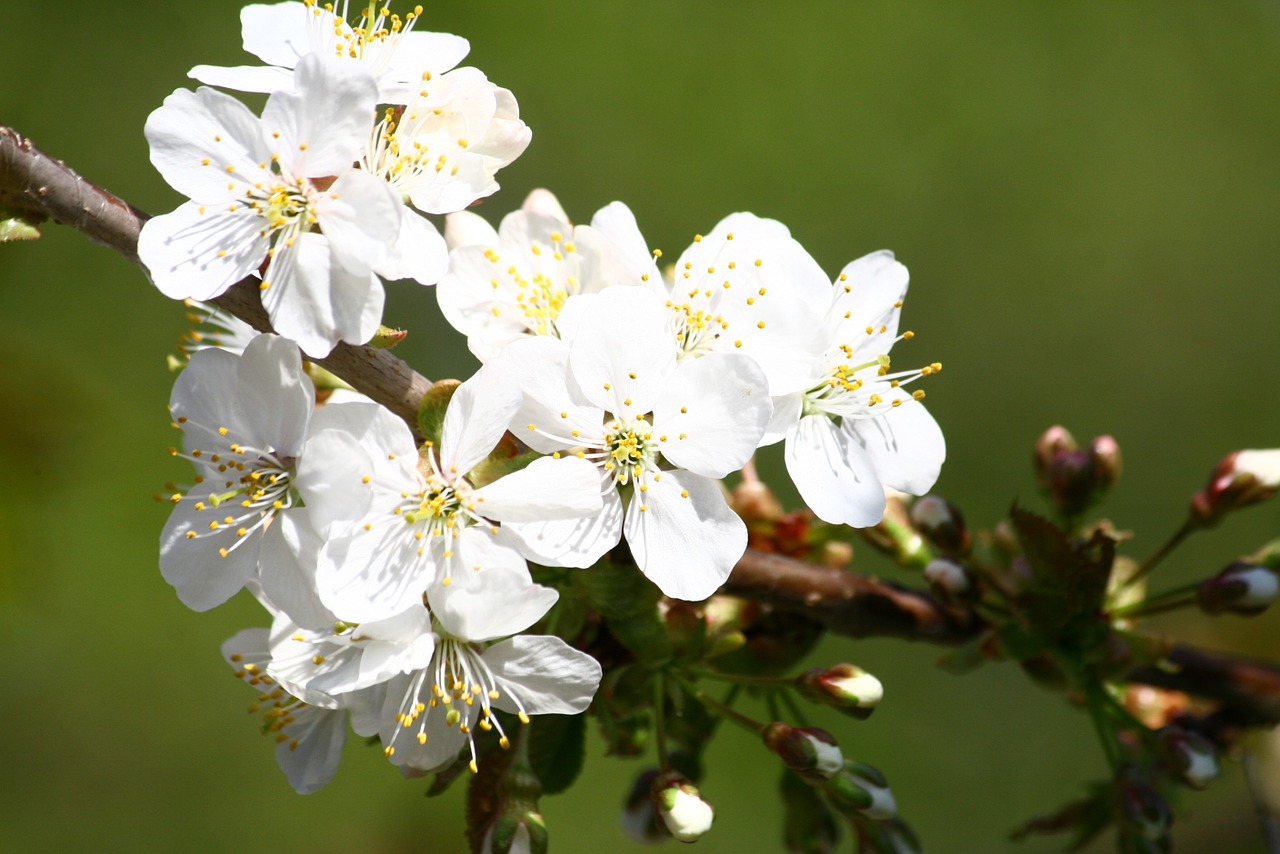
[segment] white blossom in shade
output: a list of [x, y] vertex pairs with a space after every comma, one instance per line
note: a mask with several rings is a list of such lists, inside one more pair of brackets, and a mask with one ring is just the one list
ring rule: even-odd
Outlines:
[[413, 96], [425, 74], [440, 74], [454, 67], [469, 51], [469, 43], [459, 36], [414, 30], [423, 9], [419, 5], [401, 17], [379, 3], [377, 17], [368, 19], [368, 4], [357, 4], [359, 17], [348, 22], [348, 1], [342, 0], [337, 8], [329, 4], [319, 5], [316, 0], [248, 5], [241, 10], [243, 46], [267, 65], [231, 67], [199, 65], [190, 70], [189, 76], [205, 84], [246, 92], [269, 93], [293, 88], [294, 68], [302, 57], [310, 53], [335, 57], [348, 63], [349, 71], [367, 72], [376, 80], [379, 103], [404, 104]]
[[[385, 755], [400, 767], [428, 771], [451, 762], [465, 744], [471, 749], [471, 770], [476, 771], [474, 728], [497, 729], [503, 749], [510, 744], [494, 709], [514, 713], [523, 724], [534, 714], [578, 714], [589, 706], [603, 675], [599, 664], [589, 655], [570, 647], [558, 637], [519, 635], [548, 611], [559, 595], [553, 590], [536, 585], [516, 572], [482, 573], [485, 593], [474, 601], [477, 607], [453, 608], [436, 614], [440, 626], [439, 639], [428, 667], [388, 682], [381, 731]], [[495, 644], [489, 641], [515, 635]]]
[[[344, 490], [366, 491], [372, 496], [368, 512], [355, 514], [332, 508], [322, 512], [348, 518], [327, 526], [328, 540], [318, 559], [317, 580], [321, 600], [344, 620], [359, 622], [389, 618], [422, 601], [424, 592], [437, 591], [456, 582], [468, 587], [487, 571], [513, 571], [528, 577], [525, 560], [497, 523], [573, 518], [597, 514], [602, 506], [594, 467], [578, 459], [539, 459], [520, 470], [479, 486], [472, 482], [472, 472], [498, 444], [520, 402], [520, 390], [497, 373], [483, 369], [456, 390], [447, 408], [439, 447], [425, 446], [420, 453], [413, 451], [412, 438], [403, 426], [384, 454], [371, 453], [334, 472], [331, 482], [338, 501]], [[431, 604], [435, 610], [437, 593], [431, 592]]]
[[173, 212], [149, 220], [142, 228], [137, 252], [159, 290], [172, 298], [209, 300], [262, 267], [262, 301], [277, 332], [294, 339], [309, 356], [325, 357], [339, 340], [361, 343], [372, 337], [380, 321], [384, 298], [375, 270], [399, 263], [403, 205], [385, 181], [354, 167], [374, 120], [376, 85], [366, 73], [353, 73], [335, 59], [311, 55], [297, 63], [297, 90], [270, 95], [260, 120], [234, 98], [209, 88], [175, 91], [148, 119], [145, 129], [154, 165], [170, 185], [191, 199]]
[[941, 370], [940, 363], [899, 371], [892, 370], [889, 351], [896, 342], [913, 337], [911, 332], [898, 333], [899, 317], [908, 284], [907, 269], [888, 252], [877, 252], [850, 263], [840, 274], [821, 334], [825, 353], [821, 369], [800, 396], [799, 417], [786, 431], [785, 465], [802, 498], [821, 520], [860, 528], [878, 523], [884, 512], [886, 487], [913, 495], [924, 495], [935, 483], [945, 456], [945, 442], [937, 424], [921, 403], [924, 391], [907, 392], [907, 384]]
[[437, 297], [444, 317], [468, 338], [469, 349], [484, 363], [495, 356], [505, 345], [518, 338], [536, 335], [559, 336], [558, 320], [567, 300], [578, 294], [597, 292], [611, 285], [647, 285], [662, 294], [661, 277], [628, 207], [617, 201], [596, 212], [589, 225], [573, 225], [554, 196], [547, 190], [534, 190], [520, 209], [505, 216], [496, 231], [481, 217], [466, 210], [448, 215], [445, 235], [450, 247], [449, 273], [437, 285]]
[[176, 426], [183, 430], [185, 452], [171, 451], [191, 461], [197, 469], [195, 484], [186, 495], [173, 494], [174, 507], [161, 535], [160, 566], [164, 578], [175, 587], [180, 599], [195, 610], [206, 610], [226, 601], [256, 575], [265, 540], [281, 540], [269, 547], [276, 556], [314, 542], [305, 536], [310, 524], [301, 508], [293, 481], [298, 458], [302, 455], [314, 403], [314, 389], [303, 372], [297, 347], [276, 335], [257, 337], [240, 356], [216, 348], [196, 352], [175, 383], [169, 407]]
[[257, 701], [248, 708], [251, 713], [262, 717], [261, 732], [276, 739], [275, 758], [291, 786], [300, 794], [309, 794], [325, 786], [336, 773], [346, 739], [347, 712], [341, 708], [322, 708], [305, 703], [282, 688], [267, 672], [270, 656], [268, 649], [268, 630], [264, 628], [243, 630], [222, 644], [222, 656], [235, 670], [235, 675], [258, 692]]
[[525, 400], [511, 427], [515, 436], [540, 452], [588, 460], [598, 468], [597, 490], [603, 491], [604, 511], [593, 519], [523, 523], [507, 526], [541, 562], [588, 567], [624, 535], [639, 568], [668, 596], [693, 601], [705, 599], [721, 585], [746, 548], [746, 525], [728, 506], [718, 479], [742, 467], [756, 448], [772, 413], [766, 379], [754, 360], [737, 354], [715, 354], [679, 362], [663, 300], [643, 288], [614, 287], [593, 295], [579, 295], [572, 345], [551, 337], [535, 337], [511, 343], [493, 364], [520, 378]]
[[702, 798], [699, 791], [690, 781], [675, 781], [654, 793], [659, 817], [675, 839], [687, 843], [695, 842], [711, 829], [714, 819], [715, 811], [711, 804]]
[[824, 341], [817, 331], [832, 298], [832, 286], [820, 267], [780, 222], [737, 212], [725, 218], [706, 236], [698, 235], [677, 261], [667, 286], [673, 326], [682, 359], [717, 352], [739, 353], [753, 357], [766, 375], [776, 413], [763, 443], [780, 441], [799, 413], [799, 395], [810, 385], [816, 372], [821, 371]]

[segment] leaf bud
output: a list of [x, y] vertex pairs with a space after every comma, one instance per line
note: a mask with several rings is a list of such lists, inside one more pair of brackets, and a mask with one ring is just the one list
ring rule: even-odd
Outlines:
[[923, 571], [924, 577], [936, 591], [948, 598], [957, 599], [968, 593], [973, 587], [969, 572], [962, 565], [944, 558], [939, 558], [929, 562]]
[[823, 729], [809, 727], [795, 728], [781, 722], [773, 722], [765, 727], [761, 734], [765, 745], [769, 750], [781, 758], [789, 769], [810, 780], [827, 780], [844, 770], [844, 757], [834, 737]]
[[811, 701], [834, 707], [856, 718], [863, 719], [869, 717], [883, 697], [883, 686], [875, 676], [851, 664], [841, 663], [825, 669], [817, 668], [807, 671], [796, 678], [795, 685], [802, 696]]
[[1188, 786], [1197, 789], [1205, 789], [1220, 773], [1217, 750], [1214, 744], [1200, 733], [1177, 726], [1166, 726], [1158, 732], [1157, 736], [1165, 761]]
[[826, 782], [823, 787], [832, 805], [846, 815], [855, 814], [876, 820], [892, 819], [897, 813], [896, 801], [883, 775], [873, 766], [847, 760], [843, 771]]
[[1236, 560], [1216, 576], [1200, 583], [1197, 589], [1197, 600], [1201, 610], [1209, 614], [1232, 613], [1248, 616], [1260, 614], [1280, 595], [1280, 583], [1275, 572], [1267, 568]]
[[655, 778], [651, 786], [651, 795], [656, 810], [664, 825], [675, 839], [688, 843], [696, 841], [711, 828], [714, 818], [714, 808], [702, 798], [698, 790], [689, 779], [676, 772], [667, 772]]
[[910, 510], [910, 519], [915, 528], [936, 547], [944, 553], [954, 555], [967, 555], [972, 545], [971, 536], [959, 509], [946, 499], [936, 495], [927, 495], [915, 501]]
[[1204, 488], [1193, 496], [1191, 503], [1191, 516], [1203, 528], [1216, 525], [1227, 513], [1271, 498], [1280, 486], [1280, 449], [1244, 450], [1230, 453], [1218, 463]]

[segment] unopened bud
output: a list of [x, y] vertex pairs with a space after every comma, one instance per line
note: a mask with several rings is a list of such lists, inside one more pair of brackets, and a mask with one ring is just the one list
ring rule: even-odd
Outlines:
[[957, 598], [969, 592], [972, 588], [972, 583], [968, 572], [963, 566], [950, 560], [939, 558], [930, 562], [923, 571], [924, 576], [931, 586], [949, 597]]
[[654, 804], [659, 816], [673, 837], [682, 842], [695, 842], [711, 828], [714, 818], [714, 808], [701, 797], [698, 790], [691, 781], [675, 772], [667, 772], [654, 779], [651, 790]]
[[1120, 450], [1113, 437], [1105, 436], [1095, 438], [1087, 449], [1080, 449], [1069, 432], [1060, 425], [1051, 428], [1037, 440], [1034, 458], [1037, 477], [1042, 487], [1056, 508], [1066, 516], [1077, 516], [1104, 495], [1117, 482], [1122, 466]]
[[970, 533], [958, 508], [939, 495], [926, 495], [915, 502], [910, 509], [910, 519], [916, 529], [937, 548], [944, 553], [961, 556], [968, 553], [972, 543]]
[[732, 491], [730, 505], [747, 525], [757, 521], [776, 522], [784, 516], [784, 508], [772, 490], [762, 480], [742, 480]]
[[796, 678], [795, 684], [801, 695], [810, 700], [837, 708], [854, 717], [861, 719], [869, 717], [883, 697], [883, 686], [875, 676], [851, 664], [841, 663], [826, 669], [817, 668], [809, 670]]
[[1201, 790], [1220, 775], [1217, 750], [1213, 743], [1199, 733], [1175, 726], [1168, 726], [1159, 731], [1158, 738], [1168, 763], [1187, 785]]
[[1237, 561], [1231, 564], [1216, 576], [1201, 582], [1197, 589], [1197, 598], [1200, 608], [1208, 614], [1233, 613], [1248, 616], [1262, 613], [1280, 594], [1280, 583], [1275, 572], [1265, 567]]
[[839, 540], [828, 540], [822, 543], [816, 557], [816, 562], [823, 566], [840, 569], [848, 567], [853, 562], [854, 552], [852, 544]]
[[833, 806], [847, 814], [854, 813], [876, 820], [890, 819], [897, 815], [896, 801], [883, 775], [872, 766], [847, 760], [844, 770], [824, 784], [824, 788]]
[[1227, 513], [1271, 498], [1280, 486], [1280, 449], [1264, 450], [1243, 450], [1229, 454], [1218, 463], [1205, 487], [1193, 496], [1191, 503], [1191, 515], [1204, 528], [1217, 524]]
[[795, 728], [781, 722], [774, 722], [763, 728], [762, 738], [767, 748], [782, 759], [789, 769], [808, 779], [827, 780], [841, 772], [844, 767], [844, 757], [834, 737], [824, 730], [810, 727]]

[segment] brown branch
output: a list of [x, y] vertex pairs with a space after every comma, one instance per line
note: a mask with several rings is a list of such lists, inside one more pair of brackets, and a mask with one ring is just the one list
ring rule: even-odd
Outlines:
[[[805, 614], [838, 634], [850, 637], [888, 636], [954, 645], [979, 635], [987, 626], [975, 613], [948, 607], [926, 592], [911, 590], [864, 575], [814, 565], [748, 549], [724, 587], [728, 593]], [[148, 215], [75, 173], [65, 164], [48, 156], [12, 129], [0, 125], [0, 203], [70, 226], [137, 263], [137, 236]], [[1280, 722], [1280, 665], [1176, 645], [1162, 667], [1140, 667], [1129, 674], [1129, 680], [1175, 690], [1218, 701], [1258, 722]], [[416, 427], [416, 411], [431, 382], [388, 351], [340, 343], [331, 355], [318, 363]], [[247, 277], [214, 301], [220, 306], [261, 331], [272, 331], [260, 302], [257, 277]]]

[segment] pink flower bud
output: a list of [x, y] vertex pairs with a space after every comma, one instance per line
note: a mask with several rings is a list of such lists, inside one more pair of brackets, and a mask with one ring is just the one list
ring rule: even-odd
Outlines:
[[1034, 459], [1037, 477], [1041, 485], [1059, 512], [1069, 516], [1077, 516], [1102, 497], [1117, 482], [1122, 466], [1120, 448], [1112, 436], [1095, 437], [1087, 449], [1080, 449], [1069, 432], [1060, 426], [1055, 426], [1042, 435], [1036, 444]]
[[973, 586], [967, 570], [959, 564], [942, 558], [931, 561], [925, 568], [923, 574], [932, 586], [951, 597], [958, 597], [968, 592]]
[[1245, 450], [1230, 453], [1218, 463], [1205, 487], [1193, 496], [1191, 503], [1192, 517], [1201, 525], [1207, 527], [1214, 525], [1227, 513], [1268, 499], [1280, 488], [1280, 449], [1264, 450]]

